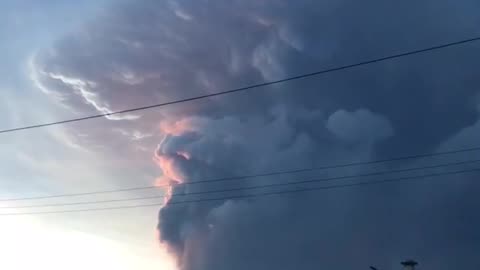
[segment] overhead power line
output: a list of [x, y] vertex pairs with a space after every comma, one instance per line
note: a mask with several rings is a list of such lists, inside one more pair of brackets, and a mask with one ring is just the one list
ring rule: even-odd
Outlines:
[[[277, 195], [293, 194], [314, 191], [337, 189], [373, 185], [398, 182], [419, 179], [425, 179], [443, 176], [462, 174], [467, 173], [480, 172], [480, 168], [475, 168], [475, 169], [452, 171], [451, 172], [435, 173], [417, 176], [403, 177], [379, 180], [366, 181], [346, 184], [342, 184], [318, 187], [302, 188], [291, 190], [279, 191], [233, 196], [229, 196], [191, 200], [169, 202], [169, 205], [179, 205], [195, 203], [199, 203], [239, 199], [246, 199]], [[66, 213], [87, 212], [101, 211], [123, 209], [128, 209], [163, 206], [163, 203], [156, 203], [152, 204], [144, 204], [127, 206], [81, 209], [70, 210], [50, 211], [34, 212], [12, 213], [2, 213], [0, 216], [14, 216], [33, 215], [56, 214]]]
[[145, 106], [133, 108], [106, 113], [98, 114], [82, 117], [53, 122], [32, 125], [0, 130], [0, 133], [7, 133], [56, 125], [82, 121], [98, 118], [101, 118], [114, 115], [146, 110], [171, 105], [198, 100], [219, 96], [246, 91], [257, 88], [279, 84], [287, 82], [321, 75], [334, 72], [386, 61], [403, 57], [409, 56], [460, 45], [473, 42], [479, 41], [480, 37], [473, 37], [475, 38], [466, 39], [425, 48], [391, 55], [364, 61], [352, 64], [344, 65], [312, 72], [277, 80], [260, 83], [247, 86], [218, 92], [210, 94], [203, 95], [182, 99], [161, 103]]
[[[354, 178], [377, 176], [423, 170], [470, 164], [476, 163], [480, 162], [480, 158], [476, 160], [472, 160], [457, 162], [446, 163], [428, 166], [421, 166], [395, 170], [388, 170], [362, 174], [357, 174], [342, 176], [322, 178], [318, 178], [306, 180], [286, 182], [251, 186], [252, 187], [243, 187], [224, 189], [219, 189], [202, 191], [176, 194], [172, 194], [172, 198], [193, 196], [210, 194], [252, 190], [268, 188], [282, 187], [303, 184], [325, 182], [329, 182]], [[155, 196], [148, 196], [132, 198], [122, 199], [103, 200], [79, 202], [67, 203], [58, 203], [34, 205], [14, 206], [6, 206], [0, 207], [0, 209], [19, 209], [30, 208], [53, 207], [59, 207], [79, 205], [88, 205], [105, 203], [122, 202], [166, 198], [166, 195], [157, 195]]]
[[[423, 158], [468, 152], [479, 151], [480, 147], [471, 147], [473, 148], [458, 149], [454, 150], [419, 154], [410, 155], [385, 159], [381, 159], [370, 161], [362, 161], [347, 163], [321, 166], [317, 167], [268, 172], [239, 176], [227, 177], [210, 179], [196, 180], [182, 184], [184, 185], [193, 185], [205, 183], [210, 183], [232, 181], [261, 177], [291, 174], [303, 172], [316, 171], [352, 167], [354, 166], [369, 165], [390, 162]], [[119, 189], [103, 190], [97, 191], [73, 193], [39, 196], [25, 197], [4, 199], [0, 199], [0, 202], [15, 201], [36, 200], [69, 197], [84, 196], [102, 194], [132, 191], [152, 189], [169, 186], [167, 185], [149, 185], [151, 186], [134, 187]]]

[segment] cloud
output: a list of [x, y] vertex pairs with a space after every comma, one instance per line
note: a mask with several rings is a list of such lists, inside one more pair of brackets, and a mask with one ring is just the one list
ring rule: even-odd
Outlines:
[[[386, 3], [380, 0], [368, 4], [351, 1], [230, 1], [194, 1], [146, 1], [138, 5], [120, 4], [80, 32], [67, 36], [38, 58], [39, 78], [47, 89], [54, 89], [66, 97], [62, 102], [80, 111], [86, 111], [85, 104], [100, 111], [146, 105], [199, 95], [383, 56], [405, 50], [416, 49], [469, 36], [478, 24], [478, 2], [436, 1]], [[410, 57], [250, 91], [138, 113], [137, 121], [110, 121], [106, 125], [93, 124], [84, 130], [115, 152], [128, 157], [132, 145], [150, 149], [161, 171], [160, 183], [172, 183], [170, 193], [185, 194], [199, 191], [319, 178], [392, 167], [405, 167], [410, 163], [397, 163], [373, 167], [323, 171], [278, 177], [268, 177], [207, 185], [182, 186], [177, 183], [275, 170], [301, 168], [435, 151], [454, 136], [465, 142], [464, 131], [473, 139], [476, 130], [467, 128], [478, 122], [478, 61], [478, 45], [469, 45], [420, 56]], [[252, 200], [221, 200], [216, 202], [175, 205], [176, 197], [169, 200], [159, 213], [159, 240], [175, 254], [182, 269], [285, 269], [350, 268], [377, 263], [388, 267], [411, 255], [432, 269], [473, 268], [477, 265], [475, 252], [479, 247], [475, 232], [480, 220], [474, 217], [476, 197], [472, 192], [479, 185], [461, 176], [454, 178], [439, 178], [435, 183], [391, 185]], [[120, 139], [109, 134], [120, 128], [127, 134], [152, 134], [147, 138], [132, 142], [130, 136]]]
[[327, 129], [343, 140], [351, 142], [373, 142], [379, 139], [384, 139], [393, 135], [393, 129], [389, 121], [384, 117], [376, 115], [367, 110], [360, 109], [354, 112], [350, 112], [343, 110], [339, 110], [330, 115], [327, 121]]
[[109, 109], [107, 105], [99, 99], [98, 95], [94, 92], [91, 89], [96, 87], [95, 83], [81, 80], [81, 79], [64, 76], [59, 74], [49, 73], [48, 76], [52, 79], [61, 81], [64, 85], [72, 89], [74, 92], [76, 94], [83, 98], [86, 103], [93, 106], [99, 113], [103, 114], [107, 114], [106, 118], [110, 120], [134, 120], [139, 118], [139, 116], [127, 114], [113, 115], [107, 115], [114, 112], [110, 109]]
[[33, 56], [29, 59], [28, 64], [30, 74], [30, 78], [34, 86], [39, 90], [50, 97], [54, 98], [55, 100], [60, 102], [63, 101], [64, 97], [59, 93], [57, 93], [53, 91], [48, 88], [41, 82], [40, 78], [41, 76], [45, 76], [44, 72], [40, 70], [37, 70], [35, 66], [35, 57]]

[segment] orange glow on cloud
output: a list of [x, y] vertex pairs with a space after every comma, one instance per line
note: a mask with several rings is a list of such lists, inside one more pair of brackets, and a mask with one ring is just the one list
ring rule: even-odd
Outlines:
[[179, 169], [175, 167], [175, 158], [171, 156], [155, 153], [154, 160], [161, 169], [164, 175], [158, 178], [157, 178], [155, 182], [155, 186], [162, 187], [164, 188], [165, 194], [164, 204], [165, 206], [172, 197], [173, 192], [173, 188], [175, 184], [180, 184], [184, 182], [184, 177], [182, 173]]
[[[160, 187], [164, 189], [164, 196], [163, 204], [162, 208], [166, 206], [171, 199], [172, 198], [174, 185], [178, 184], [183, 182], [183, 178], [178, 175], [174, 166], [174, 159], [167, 156], [155, 153], [154, 157], [154, 161], [159, 165], [163, 172], [163, 175], [157, 178], [156, 179], [154, 185]], [[179, 269], [178, 262], [178, 256], [169, 248], [168, 244], [161, 242], [161, 232], [157, 229], [155, 232], [155, 238], [158, 242], [160, 250], [160, 255], [167, 259], [167, 261], [174, 261], [175, 270]]]
[[187, 132], [195, 130], [191, 122], [187, 119], [180, 119], [182, 120], [174, 121], [162, 121], [160, 124], [160, 129], [163, 133], [168, 135], [179, 136]]
[[[160, 131], [166, 135], [154, 153], [153, 160], [159, 167], [164, 174], [155, 180], [155, 186], [163, 188], [165, 193], [164, 204], [162, 208], [165, 207], [172, 198], [174, 187], [179, 184], [184, 183], [185, 177], [179, 166], [178, 162], [183, 162], [191, 159], [191, 154], [186, 151], [181, 150], [174, 153], [164, 153], [162, 150], [162, 145], [167, 142], [169, 136], [180, 136], [188, 132], [194, 131], [194, 127], [189, 119], [184, 119], [177, 121], [162, 121], [160, 124]], [[177, 263], [180, 259], [178, 254], [177, 254], [169, 248], [168, 244], [159, 241], [160, 249], [164, 252], [166, 251], [172, 258], [177, 257]], [[160, 231], [156, 230], [156, 235], [157, 241], [161, 239]]]
[[173, 185], [172, 180], [165, 176], [160, 176], [162, 177], [157, 178], [155, 182], [155, 186], [163, 188], [165, 192], [164, 203], [165, 206], [172, 197], [173, 191]]
[[165, 176], [169, 178], [169, 179], [178, 183], [182, 183], [184, 182], [184, 178], [183, 174], [175, 165], [176, 160], [174, 156], [155, 153], [154, 158], [153, 158], [156, 163], [161, 169], [164, 175]]
[[154, 185], [157, 187], [164, 187], [170, 185], [172, 180], [167, 177], [163, 175], [164, 176], [161, 176], [157, 178], [156, 179]]

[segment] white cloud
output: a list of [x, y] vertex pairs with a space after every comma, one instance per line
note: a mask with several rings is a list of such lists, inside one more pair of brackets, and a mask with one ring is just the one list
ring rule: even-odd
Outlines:
[[139, 141], [153, 136], [153, 134], [141, 132], [142, 131], [136, 130], [130, 131], [125, 129], [117, 128], [113, 130], [128, 138], [133, 141]]
[[284, 74], [283, 66], [280, 61], [278, 53], [280, 48], [278, 42], [274, 40], [271, 40], [267, 43], [260, 44], [255, 50], [254, 49], [252, 63], [255, 68], [260, 71], [262, 75], [265, 80], [275, 80], [281, 78]]
[[[80, 96], [84, 99], [86, 103], [91, 105], [98, 111], [103, 114], [111, 114], [113, 111], [100, 99], [99, 95], [89, 89], [95, 87], [95, 83], [83, 80], [76, 78], [69, 77], [61, 74], [49, 73], [48, 76], [53, 79], [59, 80], [73, 89]], [[137, 115], [127, 114], [120, 114], [118, 115], [107, 115], [106, 118], [110, 120], [135, 120], [141, 117]]]
[[183, 20], [187, 21], [191, 21], [193, 18], [193, 16], [187, 12], [180, 6], [178, 2], [174, 1], [169, 1], [169, 3], [175, 15]]
[[59, 102], [59, 104], [64, 104], [61, 102], [65, 100], [65, 96], [60, 93], [57, 92], [50, 89], [44, 85], [41, 81], [40, 76], [44, 76], [47, 74], [46, 73], [38, 68], [35, 63], [35, 55], [33, 55], [33, 56], [29, 58], [27, 65], [28, 65], [29, 73], [29, 77], [30, 79], [33, 83], [35, 87], [45, 94], [53, 98], [54, 100]]

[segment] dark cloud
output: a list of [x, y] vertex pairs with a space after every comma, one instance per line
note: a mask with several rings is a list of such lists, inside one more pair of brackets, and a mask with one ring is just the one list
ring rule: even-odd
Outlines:
[[368, 111], [364, 110], [358, 110], [354, 112], [348, 112], [344, 110], [339, 110], [329, 116], [326, 126], [332, 133], [341, 139], [352, 142], [359, 141], [366, 143], [377, 140], [379, 138], [385, 138], [393, 135], [393, 131], [388, 120], [382, 117], [374, 115]]
[[[477, 32], [480, 16], [475, 12], [480, 6], [476, 1], [403, 1], [398, 3], [345, 1], [302, 1], [145, 1], [140, 4], [119, 4], [84, 30], [62, 39], [51, 51], [36, 56], [35, 69], [47, 93], [59, 95], [63, 103], [82, 113], [114, 110], [193, 96], [354, 62], [470, 37]], [[313, 78], [217, 98], [168, 107], [158, 111], [138, 113], [118, 118], [88, 130], [117, 152], [123, 146], [139, 145], [152, 151], [158, 142], [155, 158], [167, 179], [186, 182], [215, 177], [238, 175], [281, 168], [296, 168], [393, 156], [475, 145], [479, 133], [478, 44], [471, 44]], [[331, 269], [360, 268], [375, 264], [382, 268], [396, 268], [400, 259], [416, 257], [426, 269], [474, 268], [479, 266], [474, 252], [480, 248], [478, 229], [480, 219], [475, 215], [477, 200], [474, 191], [480, 187], [470, 176], [451, 176], [413, 184], [407, 183], [349, 189], [255, 200], [231, 200], [175, 206], [176, 197], [160, 211], [158, 227], [163, 241], [176, 254], [183, 269]], [[397, 163], [392, 165], [319, 172], [307, 174], [174, 188], [174, 194], [226, 187], [246, 187], [258, 184], [337, 175], [390, 167], [402, 167], [409, 164]], [[137, 134], [140, 142], [124, 141], [111, 137], [120, 129], [128, 137]], [[467, 156], [455, 156], [436, 160], [462, 159]], [[413, 162], [420, 166], [428, 161]]]

